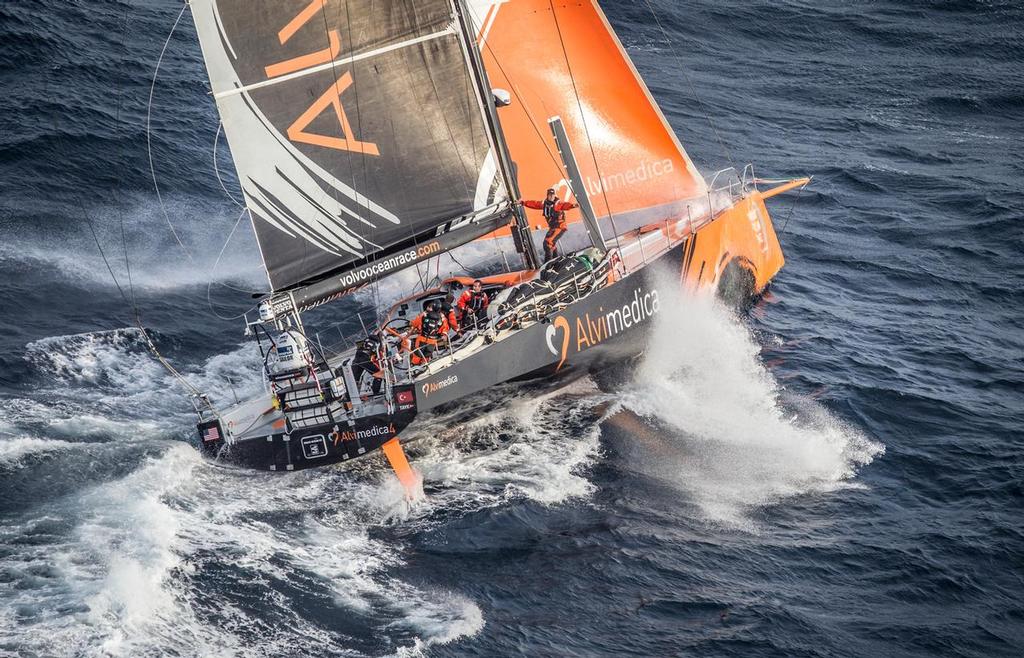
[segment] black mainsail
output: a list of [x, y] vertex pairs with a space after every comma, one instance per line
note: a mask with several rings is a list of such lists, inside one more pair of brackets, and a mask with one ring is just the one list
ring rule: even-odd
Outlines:
[[512, 220], [511, 182], [500, 153], [489, 93], [457, 4], [454, 0], [191, 0], [191, 5], [214, 93], [273, 291], [287, 291], [299, 310], [480, 237]]

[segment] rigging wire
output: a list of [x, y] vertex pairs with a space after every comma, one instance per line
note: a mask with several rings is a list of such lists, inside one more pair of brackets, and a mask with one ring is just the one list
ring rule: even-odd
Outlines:
[[653, 5], [651, 0], [644, 0], [647, 6], [674, 57], [680, 62], [680, 70], [688, 85], [693, 96], [712, 129], [729, 165], [735, 169], [735, 164], [727, 147], [718, 130], [717, 126], [710, 115], [697, 91], [695, 86], [686, 69], [685, 61], [670, 37], [667, 30], [660, 19]]
[[[244, 317], [250, 311], [258, 307], [258, 303], [251, 306], [243, 312], [237, 315], [228, 317], [220, 314], [213, 305], [211, 294], [213, 284], [215, 283], [213, 277], [228, 246], [232, 237], [248, 211], [248, 209], [243, 207], [242, 211], [234, 224], [225, 241], [210, 271], [210, 279], [207, 286], [207, 303], [212, 313], [220, 319], [230, 321], [237, 320]], [[255, 293], [259, 291], [243, 291]], [[215, 282], [220, 285], [225, 286], [220, 282]]]
[[781, 231], [779, 233], [780, 236], [785, 234], [789, 222], [792, 217], [793, 213], [801, 198], [803, 193], [810, 181], [800, 186], [787, 215]]
[[565, 171], [564, 166], [554, 154], [549, 143], [549, 138], [546, 138], [536, 122], [523, 94], [519, 91], [519, 87], [505, 71], [497, 54], [486, 39], [483, 44], [493, 58], [496, 65], [504, 78], [512, 88], [511, 92], [518, 100], [529, 120], [530, 124], [558, 172], [567, 178], [569, 174]]
[[151, 122], [152, 108], [156, 85], [163, 60], [172, 37], [189, 6], [185, 1], [164, 43], [157, 61], [153, 76], [151, 81], [146, 119], [146, 130], [147, 152], [152, 180], [163, 216], [175, 239], [190, 261], [194, 261], [193, 257], [182, 241], [169, 216], [158, 183], [153, 156]]
[[227, 198], [240, 208], [245, 208], [245, 205], [238, 201], [228, 190], [221, 176], [218, 163], [218, 150], [219, 140], [223, 130], [223, 122], [218, 122], [218, 129], [214, 141], [212, 154], [213, 166], [216, 176], [221, 188], [225, 194]]
[[[126, 139], [120, 139], [117, 158], [116, 159], [119, 165], [117, 169], [117, 181], [115, 185], [115, 194], [118, 199], [116, 203], [118, 213], [123, 251], [130, 295], [133, 309], [137, 317], [137, 301], [134, 289], [131, 266], [125, 227], [123, 204], [120, 201], [120, 192], [122, 180], [121, 174], [125, 152]], [[131, 3], [126, 3], [123, 21], [120, 47], [122, 52], [126, 51], [125, 47], [128, 28], [128, 22]], [[123, 89], [120, 84], [118, 88], [115, 117], [115, 135], [121, 123], [121, 116], [123, 101]]]
[[[568, 180], [568, 172], [564, 169], [564, 165], [554, 154], [548, 139], [544, 135], [534, 118], [524, 95], [512, 78], [505, 70], [498, 55], [485, 38], [480, 44], [483, 48], [487, 49], [499, 71], [511, 88], [510, 91], [522, 107], [525, 115], [557, 172], [565, 179]], [[498, 238], [491, 238], [495, 245], [495, 255], [500, 255], [507, 273], [512, 272], [504, 251], [500, 247]], [[533, 240], [533, 230], [527, 220], [527, 231], [528, 239]]]
[[[549, 0], [553, 18], [558, 35], [577, 103], [592, 159], [599, 179], [604, 180], [600, 169], [587, 122], [585, 113], [573, 73], [567, 50], [557, 16], [553, 0]], [[604, 183], [601, 188], [608, 215], [615, 237], [616, 248], [621, 251], [618, 232], [615, 225], [614, 214], [610, 205]], [[585, 181], [579, 181], [580, 185], [585, 187]]]
[[[130, 291], [130, 296], [125, 291], [116, 275], [99, 238], [92, 216], [88, 211], [79, 189], [75, 188], [74, 195], [103, 261], [121, 297], [132, 310], [134, 317], [134, 322], [149, 350], [161, 365], [191, 394], [193, 398], [206, 404], [211, 411], [215, 411], [212, 406], [199, 389], [188, 381], [162, 354], [144, 325], [138, 307], [132, 279], [128, 243], [124, 225], [123, 211], [119, 213], [120, 217], [122, 246], [124, 251]], [[59, 129], [56, 118], [54, 118], [54, 133], [66, 158], [70, 152]], [[147, 146], [149, 151], [151, 172], [156, 182], [150, 145], [149, 110], [147, 110]], [[115, 122], [120, 123], [123, 90], [119, 87]], [[131, 4], [126, 7], [122, 37], [122, 48], [126, 38], [129, 11]], [[156, 78], [155, 73], [150, 92], [149, 107], [151, 109]], [[175, 29], [188, 6], [186, 2], [174, 23]], [[176, 239], [181, 243], [165, 212], [165, 217]], [[159, 57], [161, 61], [170, 40], [170, 34]], [[172, 27], [171, 34], [175, 31]]]
[[[203, 400], [201, 391], [191, 383], [163, 357], [155, 343], [142, 323], [141, 316], [133, 299], [128, 296], [117, 277], [99, 238], [92, 216], [88, 211], [80, 192], [76, 188], [74, 195], [103, 261], [120, 295], [127, 305], [132, 308], [135, 316], [134, 322], [130, 321], [126, 324], [134, 324], [139, 330], [147, 346], [155, 358], [167, 369], [170, 374], [198, 400]], [[61, 134], [55, 118], [54, 121], [54, 131], [61, 149], [66, 155], [70, 152]], [[127, 241], [124, 247], [127, 252]]]

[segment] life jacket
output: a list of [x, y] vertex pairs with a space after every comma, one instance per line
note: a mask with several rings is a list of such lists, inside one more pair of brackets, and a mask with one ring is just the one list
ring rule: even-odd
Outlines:
[[372, 367], [375, 370], [379, 370], [379, 358], [376, 351], [369, 351], [364, 348], [356, 351], [352, 364], [354, 366], [362, 366], [368, 368]]
[[544, 200], [543, 215], [547, 221], [550, 228], [555, 228], [564, 224], [565, 218], [565, 212], [563, 211], [556, 210], [556, 206], [561, 202], [557, 197], [554, 201]]
[[444, 318], [439, 312], [427, 312], [422, 316], [421, 323], [421, 332], [424, 337], [433, 338], [438, 337], [444, 322]]
[[470, 291], [470, 298], [467, 304], [467, 307], [477, 313], [478, 313], [486, 307], [488, 300], [487, 294], [483, 291], [477, 292]]

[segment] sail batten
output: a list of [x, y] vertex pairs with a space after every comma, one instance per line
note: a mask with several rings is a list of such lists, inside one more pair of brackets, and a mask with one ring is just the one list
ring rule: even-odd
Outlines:
[[452, 24], [443, 30], [403, 42], [367, 52], [340, 58], [309, 68], [245, 86], [227, 90], [214, 94], [214, 98], [221, 98], [232, 95], [247, 92], [300, 78], [305, 76], [363, 60], [385, 54], [391, 51], [415, 45], [438, 38], [455, 34], [455, 29]]
[[245, 0], [191, 0], [191, 6], [217, 104], [273, 291], [291, 290], [374, 259], [388, 259], [411, 241], [442, 233], [451, 245], [471, 240], [487, 217], [506, 217], [510, 191], [500, 167], [495, 166], [495, 142], [480, 74], [469, 56], [456, 5], [449, 0], [285, 0], [255, 3]]

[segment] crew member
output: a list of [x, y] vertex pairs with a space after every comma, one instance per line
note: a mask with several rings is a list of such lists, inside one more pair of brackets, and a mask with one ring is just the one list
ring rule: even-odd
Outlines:
[[567, 230], [567, 224], [564, 212], [579, 207], [574, 203], [560, 201], [556, 195], [555, 189], [549, 188], [545, 199], [541, 201], [520, 200], [524, 207], [542, 211], [548, 226], [548, 231], [544, 239], [544, 259], [546, 263], [559, 255], [557, 243]]
[[458, 318], [458, 310], [455, 303], [453, 294], [448, 293], [445, 298], [441, 303], [441, 312], [447, 321], [451, 330], [457, 334], [461, 334], [460, 324]]
[[415, 336], [412, 346], [411, 365], [421, 365], [429, 362], [442, 340], [447, 340], [447, 335], [450, 329], [447, 320], [441, 312], [439, 302], [432, 300], [426, 303], [424, 311], [411, 322], [411, 328]]
[[459, 300], [458, 305], [461, 315], [461, 323], [463, 327], [475, 327], [486, 322], [486, 313], [490, 302], [489, 297], [486, 292], [482, 290], [482, 280], [475, 280], [471, 289], [465, 291]]
[[368, 373], [373, 376], [372, 391], [374, 396], [380, 395], [384, 374], [380, 364], [380, 356], [381, 340], [378, 334], [372, 334], [363, 341], [359, 343], [352, 364], [352, 372], [357, 388], [364, 374]]

